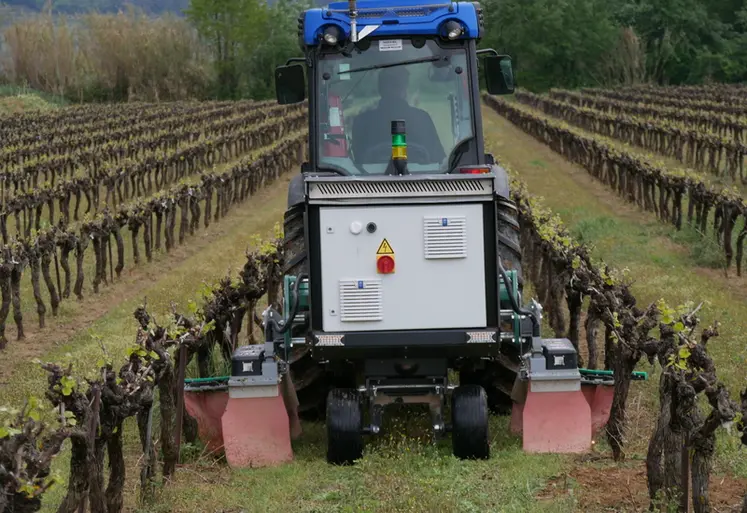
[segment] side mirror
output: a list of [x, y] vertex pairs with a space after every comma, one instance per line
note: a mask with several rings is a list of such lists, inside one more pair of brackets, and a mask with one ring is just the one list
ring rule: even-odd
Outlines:
[[515, 87], [511, 57], [504, 55], [489, 55], [484, 58], [484, 64], [486, 83], [488, 93], [492, 95], [500, 95], [513, 94]]
[[276, 67], [275, 74], [276, 97], [279, 104], [291, 104], [301, 102], [305, 100], [305, 79], [304, 70], [301, 65], [289, 65]]

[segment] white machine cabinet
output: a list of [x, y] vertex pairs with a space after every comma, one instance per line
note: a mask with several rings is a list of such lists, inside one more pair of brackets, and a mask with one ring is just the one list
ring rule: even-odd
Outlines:
[[[322, 298], [323, 306], [323, 331], [328, 332], [478, 328], [486, 327], [485, 263], [483, 233], [483, 207], [478, 203], [424, 204], [365, 206], [332, 206], [320, 208]], [[395, 261], [395, 273], [383, 274], [377, 273], [377, 254], [389, 254]]]

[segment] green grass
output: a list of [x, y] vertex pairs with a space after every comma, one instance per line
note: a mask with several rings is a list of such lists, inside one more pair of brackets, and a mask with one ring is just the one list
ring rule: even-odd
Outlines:
[[7, 114], [16, 114], [31, 111], [39, 111], [48, 110], [65, 105], [69, 103], [65, 98], [23, 87], [7, 85], [0, 85], [0, 115]]
[[304, 424], [305, 434], [294, 446], [295, 461], [276, 468], [233, 471], [206, 458], [188, 469], [180, 469], [174, 482], [164, 489], [157, 504], [141, 508], [142, 512], [192, 512], [198, 502], [204, 505], [202, 511], [237, 511], [270, 512], [278, 510], [300, 512], [523, 512], [527, 511], [556, 512], [571, 511], [573, 505], [570, 499], [539, 504], [535, 499], [536, 493], [544, 487], [549, 479], [564, 471], [566, 459], [560, 456], [530, 456], [523, 453], [518, 438], [507, 435], [507, 419], [491, 420], [492, 458], [486, 461], [466, 462], [453, 458], [448, 438], [433, 444], [407, 434], [416, 423], [425, 431], [428, 422], [425, 415], [407, 419], [408, 429], [401, 424], [394, 427], [395, 434], [385, 435], [368, 446], [362, 460], [350, 467], [329, 466], [324, 459], [325, 436], [322, 424]]
[[[660, 222], [653, 216], [623, 201], [589, 176], [585, 170], [570, 163], [489, 109], [483, 108], [486, 144], [501, 163], [516, 171], [532, 193], [544, 198], [545, 204], [560, 215], [575, 237], [592, 247], [594, 255], [614, 267], [627, 270], [635, 296], [643, 307], [661, 298], [673, 305], [704, 302], [701, 318], [703, 327], [718, 320], [721, 324], [720, 336], [709, 344], [709, 352], [713, 356], [719, 376], [735, 395], [747, 382], [747, 345], [743, 342], [747, 329], [747, 279], [734, 276], [734, 269], [727, 278], [717, 261], [711, 241], [689, 229], [678, 232], [671, 226]], [[639, 454], [644, 451], [652, 425], [658, 379], [656, 371], [647, 383], [635, 383], [633, 402], [642, 406], [640, 417], [632, 419], [631, 451]], [[720, 452], [717, 457], [717, 469], [747, 478], [747, 467], [744, 463], [744, 449], [722, 430], [719, 439]], [[533, 164], [539, 159], [546, 163], [546, 168]], [[650, 370], [648, 364], [642, 365], [643, 370]]]

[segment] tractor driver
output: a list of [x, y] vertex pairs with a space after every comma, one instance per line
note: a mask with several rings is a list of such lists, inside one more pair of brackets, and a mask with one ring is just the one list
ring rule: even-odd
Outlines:
[[432, 118], [426, 111], [410, 106], [406, 99], [408, 89], [409, 73], [405, 67], [393, 67], [380, 70], [378, 78], [378, 89], [381, 99], [376, 107], [363, 112], [354, 119], [352, 130], [352, 149], [355, 160], [360, 164], [389, 162], [391, 155], [391, 121], [404, 119], [406, 123], [406, 137], [408, 145], [408, 157], [411, 162], [422, 164], [440, 164], [446, 156]]

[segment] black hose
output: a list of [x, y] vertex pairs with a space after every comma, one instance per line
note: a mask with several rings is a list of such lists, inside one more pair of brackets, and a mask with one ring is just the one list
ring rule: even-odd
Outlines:
[[531, 319], [533, 326], [533, 336], [540, 336], [540, 324], [534, 312], [520, 307], [517, 299], [511, 292], [513, 288], [512, 282], [502, 264], [502, 261], [499, 255], [498, 260], [498, 267], [499, 273], [507, 288], [507, 294], [513, 310], [516, 314], [525, 315]]

